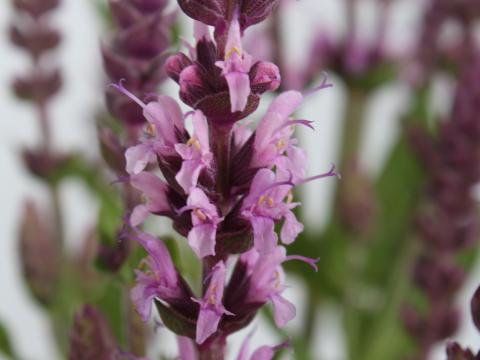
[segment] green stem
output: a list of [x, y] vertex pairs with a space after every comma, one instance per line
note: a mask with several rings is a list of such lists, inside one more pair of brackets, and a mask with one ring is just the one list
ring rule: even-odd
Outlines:
[[399, 257], [396, 263], [391, 265], [395, 267], [394, 275], [390, 282], [391, 288], [384, 293], [389, 294], [385, 307], [376, 319], [375, 326], [367, 338], [367, 342], [363, 344], [363, 355], [358, 358], [365, 360], [378, 360], [390, 358], [399, 352], [390, 350], [392, 342], [398, 341], [398, 334], [394, 333], [399, 329], [403, 332], [400, 316], [400, 308], [411, 283], [410, 276], [413, 261], [414, 261], [418, 252], [418, 247], [413, 238], [406, 238], [407, 243], [404, 248], [403, 252]]
[[305, 316], [303, 336], [304, 340], [307, 344], [312, 344], [315, 329], [316, 319], [316, 311], [318, 306], [318, 302], [316, 296], [310, 291], [307, 301], [306, 308], [306, 312]]
[[341, 138], [343, 142], [340, 152], [340, 160], [338, 165], [340, 173], [344, 172], [351, 160], [357, 158], [361, 140], [362, 132], [365, 122], [365, 110], [369, 94], [359, 89], [353, 89], [355, 88], [349, 90], [345, 117], [342, 134]]

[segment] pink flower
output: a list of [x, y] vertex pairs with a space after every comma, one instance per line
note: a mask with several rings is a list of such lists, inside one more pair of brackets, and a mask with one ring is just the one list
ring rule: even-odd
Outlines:
[[196, 185], [202, 169], [210, 166], [213, 156], [210, 150], [208, 126], [207, 121], [202, 112], [197, 110], [193, 114], [193, 125], [194, 131], [192, 136], [186, 144], [180, 143], [175, 145], [175, 149], [182, 158], [183, 160], [181, 168], [175, 178], [186, 193], [189, 193]]
[[118, 90], [137, 103], [143, 110], [143, 114], [148, 122], [147, 131], [149, 137], [140, 144], [129, 148], [126, 152], [127, 172], [130, 174], [137, 174], [145, 169], [147, 165], [155, 160], [157, 154], [170, 154], [174, 152], [173, 147], [178, 141], [177, 132], [185, 132], [182, 112], [175, 100], [167, 96], [158, 96], [156, 101], [150, 102], [146, 104], [120, 84], [118, 85], [112, 85]]
[[242, 215], [249, 220], [253, 228], [255, 249], [261, 253], [267, 254], [273, 251], [277, 245], [278, 239], [275, 229], [275, 222], [280, 220], [285, 219], [281, 232], [281, 239], [283, 243], [288, 244], [292, 243], [300, 232], [303, 231], [303, 225], [299, 223], [291, 210], [300, 204], [292, 202], [291, 187], [293, 186], [287, 182], [278, 182], [276, 175], [270, 170], [266, 169], [262, 169], [257, 172], [254, 178], [251, 185], [249, 194], [244, 200], [242, 207]]
[[277, 246], [268, 255], [263, 255], [253, 249], [248, 252], [241, 255], [240, 260], [247, 265], [247, 275], [251, 281], [248, 288], [247, 303], [263, 303], [269, 301], [272, 303], [274, 312], [274, 319], [277, 326], [282, 327], [295, 317], [296, 311], [295, 306], [290, 302], [281, 296], [285, 288], [284, 282], [285, 276], [281, 264], [286, 261], [293, 260], [300, 260], [306, 262], [316, 269], [316, 263], [319, 259], [311, 259], [299, 256], [286, 256], [286, 249], [282, 246]]
[[215, 255], [215, 250], [217, 226], [224, 219], [219, 217], [216, 206], [210, 202], [208, 198], [202, 190], [198, 188], [194, 188], [191, 192], [187, 200], [187, 208], [193, 211], [191, 214], [193, 226], [188, 235], [188, 241], [190, 246], [199, 258], [211, 255]]
[[130, 179], [132, 186], [141, 191], [146, 198], [146, 204], [137, 205], [134, 209], [130, 217], [130, 224], [135, 227], [143, 223], [150, 214], [150, 213], [157, 214], [171, 213], [171, 209], [167, 197], [168, 185], [161, 180], [155, 175], [145, 172], [141, 172], [131, 176]]
[[211, 280], [207, 290], [202, 300], [193, 300], [200, 304], [200, 310], [197, 322], [196, 343], [201, 344], [208, 338], [217, 331], [218, 325], [223, 315], [235, 315], [224, 308], [222, 301], [225, 284], [226, 270], [223, 261], [219, 261], [214, 267], [210, 276]]
[[296, 140], [292, 139], [295, 124], [302, 124], [310, 127], [310, 122], [302, 120], [290, 120], [289, 118], [298, 107], [303, 100], [303, 95], [296, 91], [289, 91], [281, 94], [273, 101], [264, 117], [261, 120], [255, 132], [254, 149], [254, 154], [252, 158], [252, 167], [269, 167], [276, 165], [280, 172], [288, 173], [294, 178], [294, 182], [304, 177], [307, 158], [305, 151], [296, 146]]
[[131, 298], [143, 320], [146, 321], [150, 318], [153, 298], [159, 298], [165, 300], [182, 297], [182, 291], [179, 285], [179, 277], [167, 248], [161, 240], [155, 238], [150, 234], [138, 232], [136, 239], [144, 248], [148, 253], [148, 257], [141, 262], [150, 269], [146, 273], [136, 270], [136, 280], [137, 284], [131, 291]]
[[222, 69], [222, 73], [225, 77], [227, 81], [229, 89], [231, 106], [231, 112], [243, 111], [247, 104], [250, 93], [250, 82], [249, 73], [252, 66], [252, 61], [251, 56], [244, 52], [242, 46], [240, 25], [238, 20], [233, 20], [230, 25], [225, 51], [225, 56], [224, 61], [217, 61], [216, 65]]

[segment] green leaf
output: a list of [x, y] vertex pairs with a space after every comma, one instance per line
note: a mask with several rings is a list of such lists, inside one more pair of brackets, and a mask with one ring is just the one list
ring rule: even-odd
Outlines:
[[18, 358], [15, 354], [15, 352], [11, 343], [9, 334], [5, 326], [1, 323], [0, 324], [0, 354], [2, 354], [8, 358], [10, 359], [14, 359]]
[[117, 283], [112, 281], [106, 281], [104, 284], [103, 293], [96, 301], [95, 303], [104, 315], [105, 315], [116, 338], [121, 347], [126, 348], [126, 341], [128, 318], [127, 320], [128, 307], [128, 297], [125, 293], [127, 290]]
[[[364, 287], [379, 295], [380, 299], [374, 307], [360, 314], [353, 312], [346, 315], [359, 326], [358, 337], [356, 341], [356, 358], [368, 360], [395, 359], [406, 354], [408, 339], [405, 335], [400, 317], [400, 307], [410, 285], [410, 276], [411, 262], [416, 253], [415, 244], [411, 236], [411, 230], [416, 210], [422, 198], [424, 181], [424, 173], [415, 155], [411, 149], [406, 136], [402, 136], [393, 151], [385, 169], [377, 184], [377, 194], [379, 209], [378, 225], [373, 237], [370, 241], [368, 248], [366, 265], [362, 277]], [[358, 354], [363, 351], [363, 357]]]

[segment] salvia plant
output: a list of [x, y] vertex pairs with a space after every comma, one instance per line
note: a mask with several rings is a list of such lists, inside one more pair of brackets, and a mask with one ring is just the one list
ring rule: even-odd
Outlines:
[[[476, 262], [480, 223], [476, 191], [480, 178], [480, 61], [476, 38], [480, 7], [478, 0], [425, 0], [420, 6], [422, 14], [416, 42], [400, 52], [387, 36], [398, 1], [376, 0], [375, 34], [367, 39], [361, 35], [360, 0], [343, 0], [346, 30], [341, 36], [312, 27], [302, 61], [293, 62], [285, 45], [283, 22], [289, 8], [306, 6], [302, 1], [270, 0], [112, 0], [98, 5], [110, 34], [103, 37], [98, 50], [103, 62], [105, 109], [93, 109], [102, 159], [92, 160], [79, 153], [58, 151], [53, 144], [51, 101], [61, 90], [62, 78], [55, 56], [63, 37], [51, 19], [62, 3], [57, 0], [11, 0], [14, 16], [9, 31], [11, 42], [25, 52], [32, 63], [27, 73], [13, 78], [12, 92], [36, 110], [41, 143], [21, 151], [24, 166], [49, 191], [48, 206], [29, 199], [25, 203], [19, 228], [19, 259], [28, 290], [50, 320], [60, 357], [75, 360], [126, 360], [171, 359], [151, 351], [152, 341], [169, 332], [175, 337], [176, 360], [268, 360], [280, 358], [331, 360], [317, 352], [319, 314], [333, 309], [341, 314], [343, 358], [355, 360], [429, 360], [439, 344], [443, 345], [442, 360], [479, 360], [478, 349], [455, 339], [463, 311], [471, 313], [475, 327], [480, 329], [480, 289], [473, 295], [469, 310], [459, 305], [458, 296]], [[378, 174], [368, 172], [360, 155], [371, 102], [386, 86], [401, 82], [411, 97], [400, 113], [400, 130]], [[307, 154], [297, 133], [316, 130], [314, 120], [300, 117], [301, 107], [341, 88], [345, 96], [337, 161], [312, 177]], [[99, 210], [94, 224], [80, 235], [80, 252], [66, 250], [61, 185], [70, 179], [81, 180], [97, 200]], [[302, 223], [301, 201], [306, 183], [329, 181], [335, 187], [331, 212], [324, 230], [318, 231]], [[450, 80], [451, 101], [440, 114], [431, 104], [439, 73]], [[277, 336], [278, 341], [254, 347], [252, 341], [261, 330], [252, 325], [260, 317]], [[10, 359], [22, 359], [6, 329], [0, 325], [0, 353]], [[231, 336], [250, 326], [237, 352], [232, 351]], [[288, 287], [298, 290], [301, 282], [305, 297], [293, 303], [286, 293]], [[298, 308], [303, 316], [298, 332], [286, 327], [297, 315]], [[183, 35], [181, 18], [193, 28], [193, 37]], [[457, 37], [445, 40], [445, 33], [454, 25]]]

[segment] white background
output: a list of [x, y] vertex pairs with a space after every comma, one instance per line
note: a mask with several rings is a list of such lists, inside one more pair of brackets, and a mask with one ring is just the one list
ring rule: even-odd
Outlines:
[[[14, 75], [27, 68], [29, 64], [24, 54], [10, 45], [6, 34], [9, 23], [13, 18], [8, 0], [2, 0], [0, 8], [0, 202], [0, 320], [9, 328], [15, 345], [24, 360], [49, 360], [57, 358], [49, 332], [47, 320], [36, 304], [32, 302], [23, 283], [18, 264], [17, 245], [17, 228], [24, 200], [31, 197], [46, 205], [45, 189], [25, 172], [19, 157], [21, 147], [35, 145], [38, 141], [38, 128], [33, 110], [27, 105], [19, 103], [12, 95], [9, 86]], [[52, 111], [55, 145], [59, 149], [80, 151], [93, 158], [98, 150], [92, 145], [95, 134], [93, 117], [95, 109], [102, 106], [104, 82], [98, 50], [102, 27], [92, 1], [64, 0], [53, 22], [61, 29], [64, 39], [55, 61], [59, 61], [67, 82], [60, 96], [55, 99]], [[341, 84], [336, 83], [334, 88], [316, 95], [305, 106], [301, 112], [303, 117], [316, 121], [316, 133], [302, 132], [302, 136], [311, 156], [310, 172], [314, 174], [324, 171], [335, 158], [344, 96]], [[397, 118], [409, 103], [405, 84], [392, 84], [379, 93], [369, 110], [368, 122], [361, 154], [362, 163], [373, 176], [378, 173], [391, 142], [398, 130]], [[339, 0], [302, 0], [288, 4], [284, 30], [288, 45], [288, 57], [294, 62], [303, 59], [314, 29], [330, 29], [335, 35], [343, 31], [343, 2]], [[94, 223], [96, 204], [78, 183], [68, 183], [61, 189], [66, 215], [69, 246], [74, 251], [85, 227]], [[397, 1], [387, 37], [395, 48], [405, 48], [416, 39], [420, 1], [414, 0]], [[339, 315], [332, 310], [321, 314], [323, 326], [318, 329], [316, 347], [322, 360], [342, 360], [345, 356], [343, 349]], [[324, 226], [317, 220], [326, 218], [332, 182], [307, 184], [307, 198], [304, 203], [305, 218], [310, 226]], [[463, 342], [476, 349], [480, 338], [471, 325], [468, 314], [464, 314], [465, 320], [459, 335]], [[372, 29], [373, 1], [363, 1], [361, 15], [365, 38]], [[259, 345], [267, 343], [274, 344], [277, 339], [260, 323], [252, 343]], [[468, 309], [468, 302], [477, 282], [473, 277], [466, 285], [459, 297], [462, 309]], [[302, 284], [293, 278], [287, 281], [291, 287], [286, 296], [295, 301], [302, 298]], [[448, 103], [448, 90], [440, 78], [438, 91], [432, 101], [438, 104]], [[161, 348], [171, 339], [161, 330], [156, 348]], [[246, 331], [234, 338], [233, 354]], [[431, 359], [444, 359], [442, 346]], [[298, 320], [291, 325], [292, 332], [301, 326]], [[308, 201], [308, 197], [325, 201]], [[175, 351], [169, 347], [169, 351], [173, 356]], [[299, 320], [303, 313], [299, 308]], [[477, 280], [480, 271], [475, 271]], [[172, 92], [177, 88], [171, 85]]]

